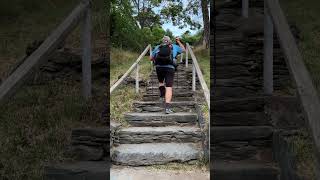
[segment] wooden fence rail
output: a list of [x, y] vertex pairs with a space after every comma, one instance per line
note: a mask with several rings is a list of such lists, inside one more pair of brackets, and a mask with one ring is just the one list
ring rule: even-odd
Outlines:
[[142, 59], [147, 53], [149, 50], [150, 52], [150, 58], [151, 56], [152, 49], [151, 45], [148, 45], [143, 52], [142, 52], [138, 58], [127, 71], [115, 84], [114, 83], [110, 89], [110, 95], [121, 83], [125, 82], [124, 81], [130, 74], [135, 68], [136, 70], [136, 93], [140, 92], [139, 91], [139, 64]]
[[195, 55], [194, 54], [189, 44], [187, 42], [187, 46], [186, 57], [188, 57], [188, 54], [189, 52], [192, 59], [192, 64], [193, 68], [192, 75], [193, 78], [192, 83], [192, 87], [193, 91], [195, 91], [196, 79], [196, 74], [200, 82], [200, 84], [202, 88], [205, 98], [207, 104], [209, 109], [210, 109], [210, 92], [207, 85], [205, 81], [199, 65]]
[[40, 47], [31, 54], [0, 86], [0, 104], [4, 103], [7, 100], [18, 90], [35, 71], [39, 69], [40, 66], [45, 63], [50, 56], [75, 28], [80, 22], [80, 21], [84, 21], [83, 27], [82, 40], [82, 45], [84, 50], [82, 59], [83, 77], [83, 94], [86, 99], [91, 96], [91, 25], [90, 0], [83, 0], [53, 32], [46, 39], [40, 46]]
[[[294, 37], [291, 32], [288, 23], [278, 0], [265, 0], [265, 30], [264, 67], [265, 70], [264, 75], [264, 88], [266, 94], [272, 94], [273, 86], [273, 76], [272, 72], [273, 50], [273, 25], [274, 27], [280, 42], [281, 47], [285, 55], [287, 64], [291, 75], [296, 85], [300, 100], [309, 123], [309, 125], [314, 142], [316, 151], [316, 155], [318, 166], [320, 161], [320, 103], [316, 88], [314, 86], [310, 75], [304, 63]], [[316, 178], [320, 180], [320, 177]]]

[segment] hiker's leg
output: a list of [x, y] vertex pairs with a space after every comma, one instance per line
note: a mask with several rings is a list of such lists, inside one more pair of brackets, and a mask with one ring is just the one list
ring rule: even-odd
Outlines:
[[165, 90], [166, 88], [165, 95], [165, 99], [166, 103], [171, 103], [172, 99], [172, 87], [166, 87]]
[[166, 90], [165, 97], [166, 103], [171, 103], [173, 94], [173, 90], [172, 86], [173, 88], [174, 74], [174, 69], [167, 68], [169, 69], [167, 70], [165, 79], [166, 85]]
[[163, 70], [161, 68], [157, 68], [156, 71], [159, 83], [160, 98], [161, 97], [165, 97], [165, 90], [166, 92], [164, 81], [165, 78]]

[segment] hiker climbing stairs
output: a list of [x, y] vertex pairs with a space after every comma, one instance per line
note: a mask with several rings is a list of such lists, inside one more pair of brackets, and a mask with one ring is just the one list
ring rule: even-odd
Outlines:
[[151, 74], [149, 82], [144, 93], [142, 100], [134, 102], [134, 112], [125, 113], [125, 119], [128, 123], [130, 127], [123, 127], [116, 132], [118, 138], [114, 141], [114, 146], [111, 153], [111, 158], [113, 164], [120, 165], [140, 166], [149, 165], [164, 164], [172, 162], [178, 162], [182, 163], [201, 159], [203, 152], [201, 142], [202, 138], [202, 134], [198, 124], [198, 115], [195, 111], [195, 104], [191, 87], [190, 74], [192, 68], [187, 68], [182, 64], [180, 64], [174, 78], [172, 110], [175, 112], [171, 114], [165, 114], [163, 104], [159, 99], [158, 81], [154, 70]]
[[[258, 33], [252, 36], [248, 36], [241, 25], [247, 23], [241, 16], [241, 1], [226, 1], [218, 5], [216, 20], [216, 39], [215, 43], [216, 47], [216, 70], [215, 74], [216, 82], [213, 92], [213, 103], [211, 127], [211, 132], [213, 135], [211, 141], [211, 166], [213, 169], [213, 178], [217, 180], [275, 180], [279, 179], [279, 170], [277, 164], [273, 161], [272, 142], [273, 128], [268, 116], [264, 112], [265, 99], [262, 93], [262, 76], [260, 66], [261, 64], [253, 50], [253, 42], [262, 42], [255, 39]], [[262, 7], [250, 7], [253, 9]]]

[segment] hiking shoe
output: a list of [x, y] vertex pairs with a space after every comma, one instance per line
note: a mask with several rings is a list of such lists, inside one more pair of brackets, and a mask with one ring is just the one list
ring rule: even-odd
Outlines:
[[169, 108], [165, 108], [165, 114], [170, 114], [175, 113]]

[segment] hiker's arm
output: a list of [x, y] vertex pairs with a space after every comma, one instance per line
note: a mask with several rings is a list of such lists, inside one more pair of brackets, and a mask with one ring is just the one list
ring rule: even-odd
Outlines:
[[184, 53], [186, 50], [184, 46], [181, 42], [179, 38], [176, 38], [176, 41]]

